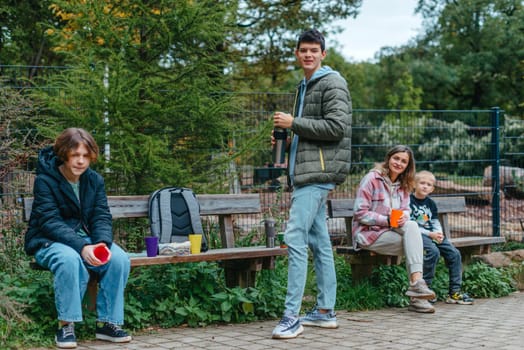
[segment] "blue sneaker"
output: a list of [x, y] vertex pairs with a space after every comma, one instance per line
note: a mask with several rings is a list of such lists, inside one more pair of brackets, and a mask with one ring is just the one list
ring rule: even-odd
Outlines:
[[55, 337], [56, 346], [59, 348], [71, 349], [77, 347], [76, 337], [74, 331], [74, 323], [68, 323], [58, 330], [57, 331]]
[[293, 315], [285, 314], [278, 324], [274, 329], [272, 333], [272, 339], [286, 339], [295, 338], [303, 332], [303, 328], [300, 322], [298, 317]]
[[106, 322], [102, 324], [98, 325], [98, 321], [97, 323], [95, 336], [97, 340], [98, 339], [118, 343], [131, 342], [132, 338], [127, 332], [117, 325], [112, 323]]
[[316, 306], [314, 309], [309, 312], [303, 317], [300, 318], [301, 324], [305, 326], [314, 326], [324, 328], [338, 328], [337, 320], [336, 315], [332, 310], [326, 313], [321, 313]]

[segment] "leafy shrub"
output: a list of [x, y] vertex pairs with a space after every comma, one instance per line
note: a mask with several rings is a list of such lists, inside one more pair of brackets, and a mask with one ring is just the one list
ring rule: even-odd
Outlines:
[[357, 284], [352, 284], [352, 279], [351, 268], [343, 256], [335, 255], [335, 264], [337, 275], [337, 295], [336, 308], [341, 309], [345, 309], [350, 311], [378, 309], [385, 306], [382, 296], [380, 291], [371, 284], [370, 281], [365, 280]]
[[404, 264], [400, 265], [381, 265], [373, 271], [371, 278], [371, 282], [378, 290], [386, 306], [404, 307], [409, 304], [409, 299], [404, 295], [408, 287], [409, 281]]
[[514, 283], [509, 274], [505, 273], [498, 269], [485, 264], [481, 262], [476, 262], [476, 263], [466, 266], [463, 276], [463, 288], [474, 297], [483, 298], [490, 298], [506, 296], [515, 290]]
[[513, 250], [524, 249], [524, 241], [519, 242], [515, 241], [506, 241], [505, 243], [501, 244], [492, 245], [492, 251], [511, 251]]
[[140, 329], [155, 325], [163, 327], [170, 327], [186, 324], [193, 327], [206, 325], [218, 322], [243, 322], [276, 317], [282, 307], [286, 285], [282, 283], [281, 271], [277, 269], [273, 271], [263, 271], [259, 274], [257, 288], [227, 288], [224, 283], [224, 271], [215, 263], [202, 262], [175, 265], [147, 266], [133, 269], [126, 290], [126, 302], [125, 309], [127, 326], [133, 329]]
[[438, 300], [444, 300], [449, 293], [449, 278], [448, 269], [445, 264], [443, 259], [439, 259], [436, 269], [435, 276], [432, 282], [430, 287], [436, 294]]

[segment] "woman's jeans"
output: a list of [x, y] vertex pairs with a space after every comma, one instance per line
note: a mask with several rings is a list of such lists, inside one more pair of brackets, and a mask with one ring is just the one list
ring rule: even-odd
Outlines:
[[461, 255], [459, 250], [453, 246], [451, 242], [446, 238], [439, 244], [434, 243], [430, 237], [424, 234], [422, 235], [424, 251], [423, 278], [430, 287], [435, 274], [436, 266], [441, 255], [443, 257], [449, 272], [449, 290], [450, 294], [461, 291], [462, 281], [462, 268]]
[[307, 276], [308, 262], [308, 246], [312, 251], [318, 291], [317, 300], [317, 307], [321, 309], [334, 309], [336, 298], [336, 278], [331, 241], [327, 228], [326, 203], [329, 190], [312, 185], [308, 185], [294, 189], [291, 199], [290, 215], [285, 234], [285, 241], [288, 247], [288, 284], [285, 305], [285, 314], [298, 315], [300, 311]]
[[[55, 304], [59, 320], [70, 322], [82, 322], [82, 300], [85, 293], [90, 276], [88, 270], [96, 272], [99, 280], [99, 287], [96, 304], [97, 312], [97, 321], [108, 322], [119, 325], [124, 324], [124, 292], [130, 269], [130, 261], [127, 253], [114, 243], [111, 247], [111, 258], [109, 262], [103, 265], [96, 267], [87, 264], [77, 252], [69, 246], [56, 242], [49, 246], [41, 249], [35, 254], [35, 259], [38, 264], [49, 269], [54, 275]], [[85, 238], [89, 244], [91, 238]]]

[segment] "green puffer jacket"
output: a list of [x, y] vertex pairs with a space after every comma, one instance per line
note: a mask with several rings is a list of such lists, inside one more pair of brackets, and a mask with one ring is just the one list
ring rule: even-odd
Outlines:
[[[294, 175], [294, 186], [298, 186], [316, 183], [330, 183], [339, 184], [344, 181], [350, 170], [351, 156], [351, 132], [352, 112], [351, 97], [345, 80], [336, 72], [326, 67], [321, 68], [328, 73], [315, 78], [315, 74], [308, 83], [304, 100], [302, 117], [294, 119], [291, 130], [299, 136]], [[294, 114], [296, 117], [298, 106], [298, 89], [297, 91]]]

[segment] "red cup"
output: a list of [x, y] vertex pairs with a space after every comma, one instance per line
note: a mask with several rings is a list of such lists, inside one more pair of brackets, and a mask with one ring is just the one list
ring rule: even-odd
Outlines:
[[94, 254], [102, 263], [106, 263], [108, 260], [110, 254], [109, 250], [106, 246], [100, 245], [95, 248], [93, 252], [94, 252]]
[[399, 224], [398, 223], [399, 219], [403, 216], [403, 211], [399, 209], [393, 209], [391, 210], [390, 219], [390, 226], [393, 228], [398, 228]]

